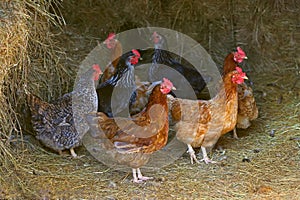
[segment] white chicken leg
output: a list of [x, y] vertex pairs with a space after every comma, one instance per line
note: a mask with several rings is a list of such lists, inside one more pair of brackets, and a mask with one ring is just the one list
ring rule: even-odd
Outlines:
[[209, 159], [207, 154], [206, 149], [205, 147], [201, 146], [202, 153], [203, 155], [203, 159], [200, 161], [203, 161], [207, 164], [211, 163], [215, 163], [217, 162], [210, 160], [212, 159]]
[[133, 182], [138, 183], [140, 183], [146, 180], [153, 179], [153, 177], [149, 177], [143, 176], [139, 168], [135, 169], [136, 168], [132, 168], [133, 178]]
[[188, 144], [188, 153], [190, 154], [191, 164], [193, 164], [193, 160], [194, 161], [199, 164], [200, 163], [196, 157], [195, 152], [190, 144]]
[[233, 130], [233, 138], [235, 139], [239, 139], [237, 135], [236, 126]]
[[77, 157], [77, 153], [76, 155], [74, 148], [70, 148], [70, 152], [73, 158], [76, 158]]

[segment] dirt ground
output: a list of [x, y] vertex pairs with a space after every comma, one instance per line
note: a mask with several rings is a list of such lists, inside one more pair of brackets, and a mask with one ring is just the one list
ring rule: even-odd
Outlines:
[[[258, 74], [252, 73], [248, 74], [254, 83], [253, 87], [260, 113], [258, 119], [254, 121], [251, 127], [246, 130], [238, 130], [239, 140], [233, 139], [230, 133], [220, 139], [217, 146], [210, 155], [217, 163], [208, 165], [204, 163], [198, 164], [191, 164], [187, 153], [170, 165], [158, 170], [142, 170], [146, 176], [152, 176], [156, 178], [141, 184], [135, 184], [131, 182], [132, 177], [131, 172], [116, 171], [97, 161], [82, 147], [77, 150], [80, 157], [76, 159], [72, 159], [67, 152], [63, 157], [44, 148], [30, 135], [24, 135], [24, 149], [20, 148], [21, 142], [17, 137], [12, 146], [18, 154], [17, 159], [21, 162], [20, 167], [0, 178], [0, 199], [133, 199], [291, 199], [300, 199], [300, 143], [299, 122], [300, 106], [299, 102], [300, 86], [300, 81], [293, 87], [296, 80], [300, 78], [291, 72], [282, 74], [275, 71], [271, 73]], [[60, 39], [65, 42], [64, 46], [69, 56], [68, 64], [76, 66], [96, 44], [96, 39], [84, 38], [70, 30]]]

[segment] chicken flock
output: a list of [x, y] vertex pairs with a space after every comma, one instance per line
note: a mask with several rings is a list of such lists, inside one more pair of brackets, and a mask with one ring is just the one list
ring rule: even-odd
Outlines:
[[[223, 66], [222, 80], [219, 81], [218, 92], [211, 100], [201, 100], [201, 92], [212, 78], [208, 76], [203, 76], [192, 66], [179, 63], [167, 49], [167, 39], [156, 31], [152, 35], [153, 49], [136, 49], [123, 53], [122, 45], [114, 33], [109, 34], [104, 43], [110, 52], [110, 62], [102, 72], [98, 64], [94, 64], [85, 72], [80, 74], [73, 91], [50, 103], [44, 101], [26, 89], [27, 101], [31, 114], [31, 121], [37, 138], [45, 146], [61, 154], [62, 150], [69, 150], [73, 157], [77, 156], [74, 149], [82, 144], [84, 135], [88, 135], [99, 145], [108, 152], [112, 159], [118, 163], [127, 165], [132, 168], [134, 182], [139, 183], [151, 178], [142, 175], [140, 168], [147, 163], [153, 153], [164, 148], [168, 141], [169, 128], [172, 120], [176, 134], [176, 138], [187, 145], [188, 152], [190, 156], [191, 163], [200, 163], [193, 148], [201, 148], [203, 160], [206, 164], [215, 162], [208, 157], [207, 152], [213, 148], [221, 136], [231, 131], [237, 139], [236, 128], [247, 129], [258, 116], [258, 111], [255, 101], [252, 88], [245, 83], [246, 75], [238, 65], [247, 58], [245, 52], [239, 47], [225, 58]], [[142, 82], [135, 73], [135, 69], [143, 62], [151, 62], [148, 74], [148, 81]], [[189, 86], [194, 92], [195, 96], [185, 94]]]

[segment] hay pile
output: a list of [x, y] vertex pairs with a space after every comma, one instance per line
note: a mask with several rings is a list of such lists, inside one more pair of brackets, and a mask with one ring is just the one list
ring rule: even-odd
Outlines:
[[[268, 1], [252, 0], [226, 0], [198, 1], [186, 0], [164, 1], [158, 0], [148, 1], [102, 0], [104, 1], [68, 0], [61, 1], [29, 0], [13, 1], [5, 0], [0, 2], [0, 105], [0, 148], [1, 172], [0, 185], [10, 182], [4, 187], [0, 188], [0, 198], [52, 198], [82, 197], [82, 192], [91, 198], [96, 196], [91, 190], [98, 191], [98, 197], [112, 197], [111, 191], [118, 193], [117, 197], [128, 197], [128, 194], [138, 196], [144, 192], [144, 186], [136, 187], [125, 181], [126, 175], [116, 172], [112, 172], [122, 184], [110, 184], [112, 175], [105, 173], [108, 169], [89, 157], [76, 161], [63, 158], [44, 150], [33, 143], [27, 142], [24, 148], [11, 148], [9, 144], [19, 140], [25, 131], [33, 134], [28, 123], [28, 111], [25, 105], [24, 84], [32, 91], [43, 99], [49, 101], [72, 89], [77, 67], [89, 51], [95, 47], [97, 40], [102, 41], [110, 31], [120, 32], [133, 28], [151, 26], [165, 27], [185, 33], [198, 41], [212, 56], [215, 62], [220, 66], [228, 52], [238, 45], [242, 46], [250, 59], [245, 65], [254, 77], [258, 73], [265, 72], [262, 78], [255, 79], [260, 86], [256, 88], [256, 92], [265, 92], [265, 80], [269, 79], [269, 73], [275, 83], [279, 82], [289, 89], [293, 84], [280, 82], [282, 74], [289, 78], [297, 78], [299, 58], [300, 28], [299, 24], [300, 14], [300, 0], [289, 1], [285, 0]], [[281, 113], [273, 113], [272, 109], [280, 110], [281, 106], [276, 104], [278, 90], [271, 95], [258, 101], [263, 113], [256, 126], [246, 133], [245, 142], [239, 143], [230, 141], [227, 145], [229, 161], [215, 167], [206, 167], [201, 170], [187, 164], [188, 157], [178, 161], [172, 166], [157, 173], [170, 178], [164, 182], [165, 187], [162, 191], [156, 186], [162, 184], [158, 181], [146, 186], [146, 194], [151, 196], [154, 190], [160, 198], [169, 192], [171, 196], [192, 193], [185, 188], [199, 188], [198, 184], [191, 183], [189, 177], [200, 174], [196, 181], [201, 183], [202, 194], [211, 197], [245, 198], [255, 192], [260, 184], [267, 184], [268, 180], [276, 179], [275, 173], [286, 171], [286, 179], [284, 173], [280, 178], [286, 188], [290, 180], [299, 194], [299, 184], [292, 174], [299, 168], [299, 159], [293, 158], [291, 167], [287, 164], [277, 171], [268, 165], [268, 159], [277, 161], [276, 166], [281, 165], [283, 160], [275, 150], [268, 150], [264, 142], [271, 143], [277, 148], [292, 146], [282, 152], [292, 152], [293, 157], [300, 153], [295, 141], [285, 141], [285, 132], [270, 142], [268, 137], [246, 134], [262, 134], [274, 128], [281, 131], [280, 124], [284, 121], [290, 121], [288, 136], [294, 136], [299, 128], [293, 125], [298, 120], [292, 119]], [[258, 137], [262, 146], [263, 152], [260, 159], [250, 166], [239, 164], [241, 153], [246, 154], [256, 147]], [[290, 107], [286, 108], [287, 113], [291, 113], [294, 107], [299, 105], [291, 98], [298, 98], [289, 93], [283, 93], [284, 98], [289, 98]], [[219, 179], [223, 180], [214, 186], [222, 193], [210, 193], [210, 181]], [[251, 179], [251, 172], [263, 176], [265, 168], [273, 172], [265, 178], [257, 177]], [[280, 185], [276, 184], [271, 187], [280, 190]], [[298, 108], [292, 116], [299, 116]], [[43, 183], [37, 190], [36, 186], [41, 182]], [[235, 153], [233, 149], [243, 149]], [[9, 174], [16, 175], [9, 179]], [[65, 193], [66, 184], [69, 192]], [[280, 191], [284, 197], [284, 189]], [[274, 118], [279, 123], [273, 123]], [[211, 171], [205, 175], [205, 170]], [[21, 193], [12, 196], [17, 191]], [[290, 189], [288, 195], [293, 194]], [[23, 143], [17, 143], [18, 147]], [[6, 187], [6, 193], [2, 194]]]
[[[5, 168], [8, 161], [14, 161], [15, 155], [12, 155], [9, 147], [9, 143], [17, 140], [24, 130], [28, 128], [26, 119], [28, 115], [25, 108], [24, 84], [28, 84], [28, 88], [43, 98], [48, 100], [53, 97], [60, 95], [68, 90], [69, 85], [65, 82], [69, 81], [63, 77], [68, 77], [70, 73], [60, 65], [58, 63], [61, 53], [54, 42], [53, 35], [50, 31], [51, 26], [58, 26], [63, 24], [62, 18], [55, 14], [51, 14], [49, 10], [57, 10], [58, 1], [53, 1], [49, 3], [45, 1], [32, 1], [28, 0], [20, 1], [12, 1], [6, 0], [0, 2], [0, 19], [1, 23], [0, 30], [0, 39], [1, 43], [0, 48], [0, 102], [1, 106], [0, 115], [0, 155], [3, 162], [2, 164]], [[63, 87], [57, 87], [58, 84]]]

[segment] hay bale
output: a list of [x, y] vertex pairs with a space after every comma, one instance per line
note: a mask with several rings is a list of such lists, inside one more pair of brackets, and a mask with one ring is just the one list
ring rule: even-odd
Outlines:
[[[11, 85], [5, 81], [8, 79], [12, 79], [15, 77], [8, 77], [15, 74], [11, 71], [23, 71], [23, 68], [27, 61], [27, 51], [26, 46], [28, 39], [28, 29], [25, 21], [27, 17], [24, 12], [24, 7], [20, 6], [20, 3], [12, 3], [8, 1], [5, 1], [0, 3], [1, 11], [1, 17], [2, 25], [0, 28], [0, 39], [2, 42], [0, 48], [0, 54], [1, 52], [0, 60], [1, 64], [0, 69], [0, 103], [2, 106], [0, 114], [1, 125], [0, 126], [1, 136], [2, 140], [4, 138], [8, 139], [12, 132], [18, 129], [19, 123], [18, 123], [15, 111], [12, 108], [12, 104], [10, 96], [5, 96], [5, 90], [10, 90], [11, 93], [14, 89], [14, 84], [19, 84], [11, 82]], [[17, 11], [20, 11], [18, 15]]]
[[14, 160], [8, 145], [10, 141], [15, 138], [15, 135], [22, 135], [22, 131], [26, 128], [26, 117], [24, 87], [25, 82], [28, 86], [28, 88], [41, 97], [48, 100], [61, 94], [69, 89], [70, 85], [64, 83], [70, 80], [67, 78], [72, 74], [68, 70], [57, 64], [61, 54], [53, 41], [53, 36], [50, 32], [50, 27], [63, 24], [63, 20], [58, 15], [49, 13], [49, 9], [59, 6], [58, 1], [51, 1], [51, 2], [40, 0], [34, 2], [29, 0], [17, 1], [13, 1], [6, 0], [0, 2], [0, 18], [1, 22], [0, 31], [0, 39], [1, 43], [0, 48], [0, 102], [1, 106], [0, 113], [0, 154], [1, 160]]

